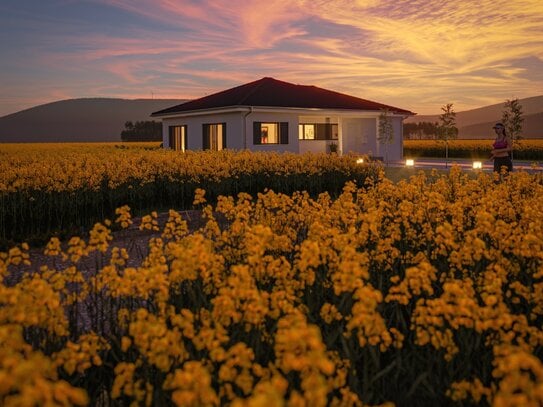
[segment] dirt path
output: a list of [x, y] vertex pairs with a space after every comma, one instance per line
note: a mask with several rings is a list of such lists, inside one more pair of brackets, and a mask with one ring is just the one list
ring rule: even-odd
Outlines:
[[[160, 231], [138, 230], [141, 223], [141, 218], [132, 218], [133, 224], [126, 229], [112, 232], [113, 239], [109, 244], [109, 250], [106, 254], [96, 251], [87, 256], [80, 259], [77, 263], [78, 270], [83, 271], [89, 275], [95, 275], [98, 270], [108, 262], [113, 247], [123, 248], [127, 250], [129, 257], [126, 267], [135, 267], [139, 266], [148, 253], [148, 246], [149, 240], [153, 237], [160, 237], [169, 216], [168, 212], [159, 213], [157, 219]], [[23, 274], [29, 272], [38, 271], [42, 266], [46, 266], [51, 269], [62, 270], [73, 264], [69, 261], [63, 261], [60, 256], [49, 256], [44, 254], [44, 247], [40, 248], [31, 248], [29, 251], [31, 266], [20, 265], [18, 266], [10, 265], [9, 270], [9, 276], [6, 282], [9, 285], [13, 284], [20, 280]], [[187, 223], [189, 231], [193, 232], [205, 225], [205, 221], [200, 210], [188, 210], [179, 212], [182, 217]], [[67, 248], [67, 241], [61, 242], [63, 250]], [[88, 242], [88, 234], [80, 237]]]

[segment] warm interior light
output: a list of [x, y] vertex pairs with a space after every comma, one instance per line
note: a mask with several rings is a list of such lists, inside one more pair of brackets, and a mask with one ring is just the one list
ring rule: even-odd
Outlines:
[[364, 159], [365, 158], [358, 158], [356, 162], [358, 164], [363, 164], [365, 162]]
[[406, 159], [405, 165], [409, 167], [415, 166], [414, 165], [414, 160], [412, 159]]
[[473, 164], [473, 169], [482, 169], [482, 162], [480, 161], [474, 161]]

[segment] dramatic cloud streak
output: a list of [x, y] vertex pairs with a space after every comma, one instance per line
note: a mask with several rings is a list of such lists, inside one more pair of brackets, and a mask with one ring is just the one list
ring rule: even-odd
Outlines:
[[13, 0], [0, 5], [0, 35], [10, 40], [0, 43], [0, 51], [10, 59], [0, 62], [3, 95], [0, 99], [0, 115], [61, 95], [71, 96], [172, 97], [196, 97], [267, 76], [303, 84], [312, 84], [424, 113], [436, 113], [441, 105], [451, 102], [460, 110], [498, 102], [511, 97], [525, 97], [543, 93], [543, 3], [539, 0], [481, 0], [476, 3], [459, 0], [369, 0], [363, 1], [341, 0], [254, 0], [249, 2], [206, 0], [99, 0], [83, 7], [79, 1], [51, 0], [49, 7], [39, 6], [38, 14], [26, 1], [26, 8]]

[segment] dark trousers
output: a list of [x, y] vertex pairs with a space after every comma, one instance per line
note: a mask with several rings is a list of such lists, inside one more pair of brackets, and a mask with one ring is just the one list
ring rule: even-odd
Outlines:
[[496, 157], [498, 158], [494, 158], [494, 171], [497, 172], [501, 172], [501, 167], [506, 167], [507, 171], [509, 172], [513, 171], [513, 169], [512, 162], [510, 157]]

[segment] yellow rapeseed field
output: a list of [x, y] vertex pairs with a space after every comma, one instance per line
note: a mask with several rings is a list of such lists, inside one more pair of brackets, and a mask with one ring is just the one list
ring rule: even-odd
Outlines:
[[290, 406], [445, 405], [540, 406], [543, 402], [543, 186], [542, 176], [516, 172], [504, 178], [482, 173], [474, 179], [455, 167], [448, 174], [420, 174], [395, 184], [382, 177], [362, 188], [348, 182], [336, 200], [324, 193], [312, 199], [307, 193], [281, 194], [269, 190], [254, 197], [244, 193], [208, 204], [206, 190], [197, 188], [193, 204], [204, 212], [205, 225], [193, 232], [179, 213], [171, 210], [166, 224], [159, 225], [155, 211], [136, 222], [140, 229], [152, 233], [142, 258], [132, 258], [125, 247], [111, 247], [113, 225], [127, 229], [134, 221], [128, 206], [119, 207], [112, 222], [97, 223], [89, 234], [62, 242], [53, 237], [43, 251], [49, 260], [35, 263], [25, 243], [0, 254], [0, 404], [7, 406], [34, 405], [82, 405], [113, 402], [120, 405], [235, 406]]
[[363, 184], [366, 177], [376, 177], [376, 168], [357, 165], [355, 159], [332, 154], [254, 153], [247, 151], [188, 151], [184, 153], [162, 149], [152, 143], [128, 143], [124, 144], [102, 143], [66, 144], [0, 144], [0, 248], [3, 241], [18, 241], [57, 234], [78, 233], [81, 228], [90, 228], [94, 222], [113, 216], [117, 207], [128, 205], [137, 213], [145, 210], [177, 208], [186, 209], [191, 207], [195, 188], [205, 188], [209, 199], [215, 199], [220, 195], [234, 195], [240, 192], [255, 194], [267, 188], [288, 193], [304, 189], [314, 196], [326, 190], [336, 196], [346, 181], [353, 180]]
[[[459, 139], [455, 140], [449, 140], [449, 157], [456, 158], [460, 158], [485, 159], [489, 158], [492, 144], [494, 140], [476, 140]], [[404, 140], [404, 155], [412, 157], [445, 157], [445, 146], [443, 142], [435, 140]], [[514, 149], [513, 154], [515, 159], [524, 160], [543, 161], [543, 139], [522, 139], [514, 143]]]

